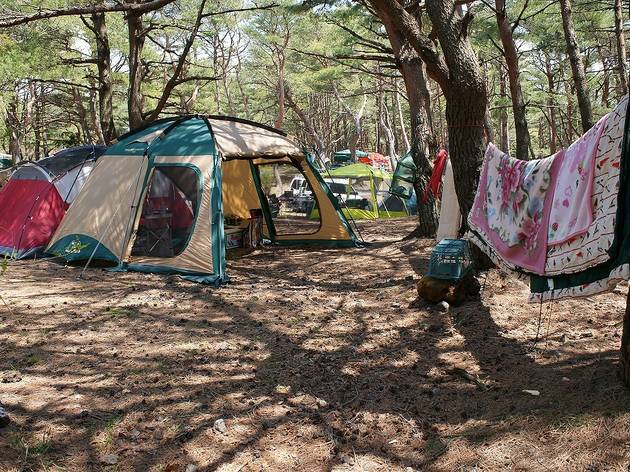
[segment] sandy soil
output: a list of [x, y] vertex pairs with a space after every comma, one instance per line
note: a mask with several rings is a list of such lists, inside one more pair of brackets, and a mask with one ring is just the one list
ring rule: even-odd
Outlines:
[[[403, 238], [413, 230], [413, 219], [362, 224], [363, 235], [374, 244], [364, 249], [329, 250], [266, 248], [228, 263], [233, 283], [217, 290], [171, 277], [136, 274], [113, 274], [92, 268], [79, 280], [80, 269], [43, 262], [13, 263], [0, 281], [0, 292], [11, 309], [0, 305], [0, 403], [12, 417], [11, 425], [0, 430], [0, 470], [50, 470], [191, 471], [328, 470], [471, 470], [630, 470], [630, 393], [619, 384], [615, 372], [626, 286], [607, 295], [543, 306], [541, 325], [538, 306], [526, 305], [527, 286], [492, 270], [480, 297], [445, 313], [416, 299], [415, 282], [426, 269], [431, 241]], [[533, 344], [539, 325], [541, 340]], [[537, 390], [537, 397], [522, 390]]]

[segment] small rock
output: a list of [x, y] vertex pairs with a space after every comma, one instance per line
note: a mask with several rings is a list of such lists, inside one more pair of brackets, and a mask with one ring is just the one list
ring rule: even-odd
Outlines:
[[11, 420], [8, 414], [4, 408], [0, 407], [0, 428], [7, 426], [11, 421]]
[[213, 426], [215, 430], [223, 434], [227, 434], [227, 427], [225, 423], [224, 419], [220, 418], [215, 421]]
[[521, 390], [525, 393], [527, 393], [533, 396], [540, 396], [540, 392], [538, 390], [534, 390], [524, 389], [526, 390]]
[[341, 454], [340, 457], [341, 462], [348, 465], [352, 466], [355, 463], [354, 458], [346, 454]]
[[140, 435], [141, 434], [139, 430], [135, 429], [133, 429], [130, 433], [130, 437], [134, 439], [137, 439]]
[[198, 467], [194, 464], [187, 464], [185, 470], [185, 472], [196, 472], [198, 469]]
[[290, 394], [292, 390], [291, 386], [277, 385], [275, 388], [275, 392], [277, 393], [284, 394]]
[[322, 399], [318, 398], [316, 401], [318, 406], [322, 408], [324, 408], [328, 406], [328, 402]]
[[436, 308], [437, 306], [438, 311], [443, 312], [445, 313], [449, 311], [450, 307], [449, 303], [445, 301], [442, 301], [438, 303], [437, 304]]
[[116, 465], [118, 462], [118, 456], [115, 454], [106, 454], [101, 458], [101, 462], [110, 465]]
[[393, 302], [395, 303], [391, 303], [391, 307], [394, 308], [400, 308], [401, 306], [401, 304], [397, 302]]

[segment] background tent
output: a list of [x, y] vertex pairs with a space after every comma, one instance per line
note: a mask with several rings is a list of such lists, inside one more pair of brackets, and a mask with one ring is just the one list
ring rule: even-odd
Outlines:
[[21, 165], [13, 172], [9, 180], [0, 192], [0, 254], [12, 257], [21, 258], [34, 255], [45, 247], [62, 219], [70, 203], [74, 200], [87, 178], [96, 160], [105, 150], [105, 146], [83, 146], [68, 149], [36, 162], [28, 162]]
[[7, 154], [0, 153], [0, 170], [8, 168], [12, 166], [12, 159], [11, 155]]
[[[335, 152], [333, 160], [333, 163], [339, 165], [344, 165], [352, 162], [352, 157], [351, 152], [348, 148], [344, 150]], [[355, 150], [355, 155], [357, 159], [363, 158], [367, 158], [369, 155], [369, 153], [364, 151], [359, 150]]]
[[[351, 164], [324, 173], [326, 180], [330, 181], [333, 186], [335, 196], [342, 200], [343, 214], [354, 219], [370, 219], [400, 217], [408, 216], [410, 214], [404, 201], [399, 197], [389, 192], [392, 179], [392, 174], [365, 164]], [[317, 210], [313, 210], [310, 216], [314, 217], [318, 216]]]
[[[113, 262], [118, 269], [162, 273], [176, 273], [193, 280], [216, 284], [225, 281], [226, 233], [250, 231], [258, 220], [255, 215], [264, 214], [264, 232], [271, 241], [281, 244], [300, 243], [320, 243], [337, 246], [354, 246], [357, 242], [353, 232], [343, 216], [327, 186], [311, 164], [302, 148], [280, 131], [253, 122], [223, 117], [186, 116], [158, 121], [145, 128], [123, 136], [102, 157], [52, 239], [47, 251], [68, 260], [101, 260]], [[289, 231], [281, 231], [278, 219], [269, 210], [271, 196], [263, 186], [261, 177], [272, 166], [285, 166], [302, 175], [309, 183], [322, 216], [315, 226], [304, 216], [302, 220], [311, 224], [306, 232], [298, 226], [289, 226]]]

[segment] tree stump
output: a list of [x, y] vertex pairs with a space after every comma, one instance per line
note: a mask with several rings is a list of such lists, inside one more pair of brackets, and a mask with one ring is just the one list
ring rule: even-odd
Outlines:
[[619, 376], [626, 386], [630, 387], [630, 291], [629, 291], [627, 300], [626, 309], [624, 314], [623, 331], [621, 343]]

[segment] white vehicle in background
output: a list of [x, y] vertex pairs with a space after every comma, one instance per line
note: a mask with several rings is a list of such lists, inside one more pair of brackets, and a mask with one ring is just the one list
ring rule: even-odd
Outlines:
[[307, 181], [304, 177], [300, 175], [293, 178], [289, 187], [289, 191], [293, 197], [308, 196], [312, 196], [312, 192], [308, 185]]

